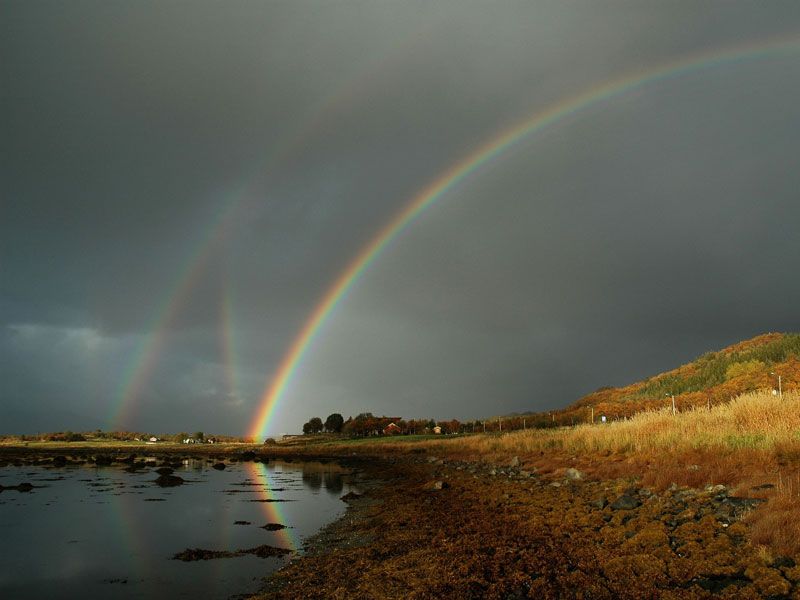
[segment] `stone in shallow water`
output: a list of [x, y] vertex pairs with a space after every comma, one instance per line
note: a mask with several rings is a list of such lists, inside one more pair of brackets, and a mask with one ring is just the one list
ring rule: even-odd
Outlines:
[[162, 487], [172, 487], [182, 485], [184, 482], [183, 478], [173, 475], [161, 475], [153, 482]]
[[31, 491], [35, 487], [30, 483], [24, 482], [14, 486], [4, 486], [0, 485], [0, 492], [4, 490], [15, 490], [19, 492], [26, 493]]

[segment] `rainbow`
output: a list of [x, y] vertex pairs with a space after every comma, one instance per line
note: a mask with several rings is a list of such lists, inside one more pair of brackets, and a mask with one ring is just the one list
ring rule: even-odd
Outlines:
[[[109, 421], [112, 428], [122, 428], [131, 425], [133, 408], [151, 377], [167, 338], [166, 330], [173, 321], [203, 274], [204, 268], [214, 251], [225, 238], [232, 222], [249, 199], [253, 186], [245, 183], [230, 194], [218, 216], [212, 219], [205, 235], [188, 255], [175, 282], [168, 291], [141, 339], [134, 350], [123, 373], [115, 401], [112, 405]], [[294, 130], [278, 143], [274, 144], [275, 151], [258, 157], [249, 176], [244, 177], [245, 182], [255, 181], [266, 162], [268, 172], [290, 162], [302, 153], [314, 135], [336, 120], [336, 115], [354, 102], [368, 85], [410, 49], [415, 48], [432, 36], [437, 21], [430, 20], [395, 47], [380, 54], [366, 57], [364, 65], [348, 77], [343, 78], [334, 90], [313, 105], [298, 129]], [[230, 385], [230, 372], [225, 375]], [[226, 365], [226, 371], [232, 368]]]
[[182, 276], [178, 278], [155, 315], [151, 324], [147, 329], [150, 333], [142, 338], [134, 355], [123, 374], [122, 381], [116, 399], [112, 406], [113, 411], [110, 417], [110, 423], [113, 428], [123, 427], [130, 424], [132, 407], [155, 367], [158, 357], [167, 337], [167, 327], [175, 320], [179, 309], [198, 282], [215, 249], [222, 243], [226, 236], [238, 205], [234, 204], [226, 207], [214, 220], [211, 229], [211, 235], [204, 239], [188, 256]]
[[662, 64], [654, 68], [636, 71], [597, 85], [575, 95], [563, 99], [537, 112], [494, 137], [450, 167], [413, 197], [401, 211], [368, 242], [332, 284], [318, 303], [287, 351], [262, 396], [248, 434], [251, 438], [260, 439], [264, 437], [275, 410], [309, 348], [313, 343], [322, 326], [356, 282], [393, 240], [428, 208], [476, 172], [525, 138], [557, 124], [570, 116], [648, 85], [711, 68], [740, 61], [762, 59], [782, 53], [791, 53], [800, 49], [800, 37], [795, 35], [705, 52]]

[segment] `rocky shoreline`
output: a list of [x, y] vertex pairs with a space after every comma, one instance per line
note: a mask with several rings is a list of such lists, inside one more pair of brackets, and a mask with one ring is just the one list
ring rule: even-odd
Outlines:
[[[567, 469], [555, 477], [542, 477], [521, 467], [515, 458], [506, 466], [486, 465], [428, 457], [380, 460], [367, 470], [371, 480], [382, 482], [365, 488], [363, 497], [350, 499], [347, 514], [307, 541], [304, 554], [270, 577], [258, 598], [567, 598], [800, 598], [800, 568], [791, 556], [771, 556], [748, 543], [743, 517], [765, 499], [735, 495], [721, 484], [697, 489], [674, 486], [659, 492], [640, 486], [634, 479], [589, 480], [578, 469]], [[756, 494], [772, 486], [767, 483], [752, 490]]]
[[[254, 598], [601, 598], [800, 598], [800, 556], [773, 555], [748, 541], [749, 529], [743, 520], [751, 511], [768, 509], [775, 485], [767, 480], [736, 489], [717, 484], [694, 488], [674, 486], [658, 490], [643, 486], [637, 478], [601, 479], [571, 467], [544, 473], [514, 457], [502, 464], [475, 463], [412, 451], [400, 456], [311, 456], [306, 453], [274, 456], [281, 459], [336, 461], [352, 468], [360, 493], [341, 497], [349, 506], [344, 516], [305, 541], [304, 552], [266, 580], [264, 589]], [[267, 461], [273, 458], [259, 449], [216, 449], [200, 453], [165, 449], [139, 457], [129, 450], [62, 449], [46, 452], [0, 448], [0, 464], [59, 466], [74, 464], [116, 465], [127, 470], [150, 468], [161, 477], [172, 477], [171, 466], [186, 457], [208, 461], [209, 466], [240, 461]], [[26, 492], [26, 481], [2, 489]], [[195, 550], [187, 558], [213, 558]]]

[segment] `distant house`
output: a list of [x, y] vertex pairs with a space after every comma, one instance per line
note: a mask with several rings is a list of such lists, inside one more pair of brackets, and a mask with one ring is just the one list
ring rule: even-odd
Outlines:
[[216, 441], [212, 438], [211, 438], [206, 441], [210, 444], [214, 444], [215, 442]]
[[196, 443], [196, 440], [193, 438], [187, 438], [183, 440], [184, 445], [185, 444], [192, 444]]
[[401, 428], [395, 423], [391, 421], [383, 430], [383, 435], [393, 435], [401, 433]]
[[154, 442], [152, 443], [158, 442], [158, 438], [154, 436], [153, 436], [149, 438], [149, 442]]
[[442, 430], [441, 426], [437, 426], [434, 426], [433, 431], [434, 434], [441, 434]]

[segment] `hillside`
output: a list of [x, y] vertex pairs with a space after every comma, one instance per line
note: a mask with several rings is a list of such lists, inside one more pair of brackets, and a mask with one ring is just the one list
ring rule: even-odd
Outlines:
[[800, 389], [800, 334], [768, 333], [733, 345], [721, 350], [704, 354], [692, 362], [639, 382], [622, 387], [603, 387], [585, 396], [561, 411], [555, 411], [551, 418], [557, 424], [585, 422], [591, 418], [592, 407], [596, 419], [605, 414], [610, 419], [626, 418], [637, 412], [671, 406], [670, 394], [674, 394], [677, 410], [720, 404], [746, 392], [767, 389], [777, 389], [780, 374], [783, 392]]

